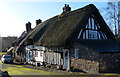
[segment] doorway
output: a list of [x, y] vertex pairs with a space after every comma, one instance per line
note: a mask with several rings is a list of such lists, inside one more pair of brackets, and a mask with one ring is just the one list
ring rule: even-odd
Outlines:
[[69, 50], [68, 49], [64, 49], [63, 52], [63, 69], [67, 70], [68, 72], [70, 63], [69, 54]]

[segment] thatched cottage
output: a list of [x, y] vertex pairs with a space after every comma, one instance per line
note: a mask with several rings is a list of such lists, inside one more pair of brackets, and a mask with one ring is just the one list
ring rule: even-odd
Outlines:
[[25, 58], [25, 62], [29, 62], [30, 60], [35, 62], [39, 65], [40, 64], [48, 64], [58, 66], [62, 66], [62, 69], [70, 70], [75, 71], [83, 71], [89, 73], [108, 72], [119, 72], [120, 70], [119, 65], [120, 67], [120, 43], [118, 42], [108, 26], [99, 12], [99, 10], [92, 4], [91, 4], [82, 8], [72, 11], [71, 12], [71, 8], [67, 10], [67, 6], [64, 7], [64, 12], [61, 14], [51, 18], [37, 25], [35, 29], [27, 35], [25, 39], [21, 42], [19, 46], [24, 49], [18, 49], [21, 50], [17, 52], [22, 53]]

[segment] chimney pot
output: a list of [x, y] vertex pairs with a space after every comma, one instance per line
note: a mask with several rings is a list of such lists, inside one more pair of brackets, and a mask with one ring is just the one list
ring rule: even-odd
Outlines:
[[38, 20], [36, 20], [36, 26], [42, 22], [42, 20], [40, 19]]
[[69, 5], [65, 4], [65, 6], [63, 8], [63, 13], [67, 13], [67, 12], [71, 11], [71, 7]]
[[27, 23], [26, 24], [26, 29], [27, 33], [31, 31], [31, 23], [29, 22]]

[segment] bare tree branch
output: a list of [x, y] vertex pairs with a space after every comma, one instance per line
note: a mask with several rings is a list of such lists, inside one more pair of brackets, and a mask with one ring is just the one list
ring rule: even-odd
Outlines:
[[118, 2], [112, 2], [112, 0], [108, 0], [111, 1], [107, 3], [107, 7], [103, 8], [103, 11], [105, 11], [105, 18], [107, 21], [109, 26], [115, 30], [113, 31], [116, 36], [118, 33], [117, 31], [118, 27], [118, 8], [117, 10], [118, 6]]

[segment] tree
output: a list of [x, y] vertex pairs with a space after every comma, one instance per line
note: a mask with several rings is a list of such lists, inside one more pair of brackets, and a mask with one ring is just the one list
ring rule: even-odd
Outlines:
[[108, 2], [107, 5], [108, 6], [103, 9], [106, 11], [105, 18], [107, 21], [109, 26], [113, 29], [115, 30], [113, 31], [116, 37], [118, 34], [118, 2]]

